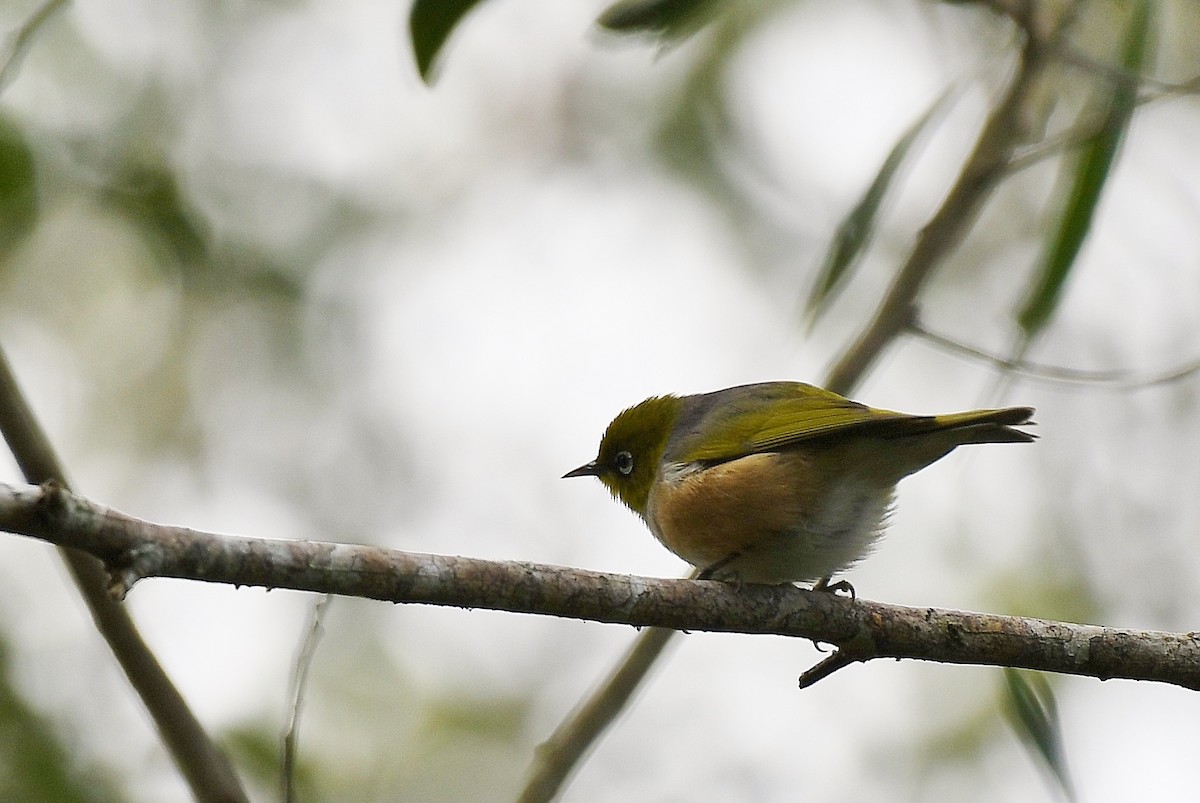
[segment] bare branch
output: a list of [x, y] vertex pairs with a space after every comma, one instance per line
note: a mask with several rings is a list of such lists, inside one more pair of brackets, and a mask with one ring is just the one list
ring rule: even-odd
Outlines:
[[46, 0], [18, 29], [7, 37], [0, 51], [7, 51], [6, 55], [0, 58], [0, 91], [7, 87], [14, 79], [22, 62], [37, 34], [56, 13], [67, 6], [67, 0]]
[[836, 392], [847, 393], [890, 343], [917, 319], [917, 299], [921, 289], [936, 268], [967, 234], [987, 199], [1008, 173], [1008, 165], [1016, 150], [1027, 138], [1037, 115], [1035, 86], [1046, 65], [1045, 42], [1036, 36], [1028, 36], [1022, 51], [1020, 63], [1004, 97], [991, 113], [956, 181], [938, 210], [921, 231], [905, 263], [898, 272], [873, 320], [831, 370], [825, 385]]
[[324, 621], [332, 596], [326, 595], [317, 599], [312, 607], [307, 631], [296, 657], [290, 692], [290, 715], [282, 737], [282, 759], [280, 771], [281, 802], [286, 803], [296, 803], [299, 793], [296, 782], [296, 768], [299, 760], [298, 755], [299, 727], [308, 677], [316, 654], [317, 647], [324, 632]]
[[843, 650], [838, 650], [801, 674], [798, 685], [800, 689], [807, 688], [837, 671], [854, 663], [856, 659]]
[[1136, 371], [1129, 369], [1085, 370], [1003, 357], [956, 340], [931, 330], [918, 321], [909, 326], [911, 331], [935, 346], [970, 359], [979, 361], [1034, 381], [1065, 384], [1087, 384], [1101, 389], [1121, 392], [1140, 390], [1180, 382], [1200, 373], [1200, 358], [1194, 357], [1176, 366], [1152, 371]]
[[518, 803], [537, 803], [552, 800], [588, 749], [624, 708], [649, 669], [677, 631], [652, 626], [643, 631], [597, 690], [588, 696], [537, 749]]
[[[126, 609], [107, 595], [105, 571], [93, 557], [78, 551], [63, 548], [61, 555], [93, 617], [94, 622], [153, 719], [166, 746], [197, 800], [230, 803], [248, 800], [230, 762], [209, 737], [138, 632]], [[30, 482], [54, 482], [66, 486], [65, 471], [22, 393], [4, 354], [0, 350], [0, 428], [22, 472]]]
[[1200, 633], [1174, 633], [1115, 628], [930, 608], [914, 608], [847, 598], [792, 586], [734, 585], [713, 581], [655, 579], [521, 562], [502, 562], [405, 552], [368, 546], [308, 541], [288, 541], [221, 535], [151, 523], [102, 507], [52, 484], [40, 487], [0, 485], [0, 528], [89, 552], [104, 561], [115, 576], [113, 590], [120, 594], [139, 578], [156, 576], [364, 597], [384, 601], [498, 610], [685, 631], [732, 632], [798, 637], [838, 645], [837, 664], [884, 658], [906, 658], [948, 663], [1004, 666], [1097, 677], [1160, 681], [1200, 691]]

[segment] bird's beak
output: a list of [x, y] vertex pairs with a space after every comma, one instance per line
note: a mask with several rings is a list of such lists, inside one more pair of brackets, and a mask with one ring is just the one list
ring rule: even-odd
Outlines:
[[585, 476], [599, 476], [601, 469], [596, 461], [592, 461], [566, 473], [562, 478], [569, 478]]

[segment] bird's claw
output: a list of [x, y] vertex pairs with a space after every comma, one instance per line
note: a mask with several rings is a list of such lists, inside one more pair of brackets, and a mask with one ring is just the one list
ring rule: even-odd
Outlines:
[[812, 586], [812, 591], [817, 592], [822, 592], [835, 594], [844, 593], [852, 600], [856, 600], [856, 593], [854, 587], [849, 581], [841, 580], [831, 583], [832, 577], [823, 577]]

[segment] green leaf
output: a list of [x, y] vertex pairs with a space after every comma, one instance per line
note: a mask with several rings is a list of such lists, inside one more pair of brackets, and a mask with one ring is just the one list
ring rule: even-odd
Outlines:
[[432, 67], [438, 55], [459, 23], [481, 0], [414, 0], [409, 16], [410, 36], [419, 73], [426, 83], [430, 83]]
[[662, 38], [680, 38], [695, 32], [709, 20], [717, 0], [619, 0], [604, 11], [597, 20], [598, 26], [618, 33], [637, 34], [652, 34]]
[[90, 765], [79, 758], [75, 735], [70, 733], [60, 734], [52, 722], [28, 703], [13, 684], [11, 663], [6, 637], [0, 636], [0, 744], [4, 745], [0, 755], [0, 800], [21, 801], [25, 803], [75, 803], [116, 801], [120, 799], [115, 779], [109, 770]]
[[810, 326], [826, 307], [834, 292], [843, 285], [869, 244], [876, 227], [876, 220], [884, 198], [912, 146], [950, 96], [948, 91], [938, 98], [921, 117], [912, 123], [892, 148], [865, 194], [840, 223], [827, 251], [820, 272], [805, 306]]
[[1053, 689], [1043, 675], [1030, 672], [1020, 672], [1011, 668], [1005, 668], [1006, 700], [1010, 723], [1020, 738], [1053, 774], [1068, 800], [1074, 800], [1075, 796], [1063, 753], [1060, 723]]
[[1122, 44], [1120, 63], [1124, 76], [1115, 81], [1101, 128], [1083, 147], [1064, 209], [1037, 275], [1033, 288], [1017, 316], [1017, 321], [1027, 342], [1036, 336], [1047, 324], [1058, 306], [1065, 284], [1090, 229], [1104, 187], [1109, 177], [1121, 144], [1128, 130], [1137, 104], [1138, 78], [1152, 48], [1154, 35], [1151, 23], [1155, 3], [1151, 0], [1134, 0], [1129, 21]]
[[114, 179], [102, 195], [112, 206], [128, 216], [153, 238], [152, 243], [165, 247], [167, 256], [182, 263], [198, 262], [205, 257], [208, 235], [203, 223], [189, 208], [180, 191], [176, 176], [161, 165], [130, 165]]
[[34, 158], [21, 131], [6, 118], [0, 116], [0, 257], [5, 254], [21, 241], [32, 226], [36, 218], [38, 206], [35, 178]]

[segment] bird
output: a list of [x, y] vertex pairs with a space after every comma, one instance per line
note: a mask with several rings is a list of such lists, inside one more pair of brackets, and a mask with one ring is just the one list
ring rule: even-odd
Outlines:
[[1016, 427], [1032, 425], [1033, 407], [1011, 407], [938, 415], [914, 415], [874, 408], [804, 382], [778, 381], [742, 385], [702, 394], [653, 396], [620, 412], [606, 428], [595, 459], [564, 474], [564, 478], [596, 476], [614, 497], [640, 516], [660, 543], [699, 571], [697, 577], [744, 584], [811, 583], [816, 590], [854, 589], [847, 583], [830, 581], [868, 555], [885, 530], [899, 481], [966, 444], [1033, 442], [1037, 436]]

